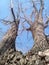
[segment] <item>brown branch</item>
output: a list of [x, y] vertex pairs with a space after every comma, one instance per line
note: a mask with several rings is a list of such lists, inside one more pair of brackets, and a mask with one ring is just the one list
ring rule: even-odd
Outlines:
[[24, 23], [26, 21], [22, 22], [21, 24], [23, 28], [23, 30], [31, 31], [29, 30], [31, 30], [30, 26], [29, 28], [25, 28]]
[[26, 15], [23, 11], [24, 18], [30, 26], [31, 24], [32, 26], [32, 21], [29, 17], [28, 19]]
[[35, 13], [35, 21], [39, 20], [38, 19], [39, 13], [38, 15], [38, 10], [37, 10], [35, 2], [32, 0], [33, 6]]
[[35, 2], [32, 0], [33, 6], [36, 13], [38, 13], [38, 11], [36, 7]]
[[42, 15], [44, 7], [44, 2], [45, 1], [41, 0], [40, 1], [41, 6], [40, 4], [39, 16], [43, 17], [42, 16]]
[[30, 15], [30, 18], [32, 18], [33, 14], [37, 15], [38, 14], [38, 10], [37, 10], [35, 2], [32, 0], [32, 2], [34, 10], [33, 9]]
[[31, 25], [32, 25], [33, 22], [32, 22], [31, 18], [28, 18], [23, 10], [22, 5], [21, 6], [21, 12], [22, 12], [24, 17], [19, 16], [22, 18], [27, 21], [28, 24]]
[[22, 34], [22, 33], [24, 30], [29, 31], [31, 30], [30, 26], [29, 28], [25, 28], [24, 24], [22, 23], [26, 22], [24, 20], [21, 24], [23, 28], [22, 30], [18, 30], [18, 33], [21, 34]]

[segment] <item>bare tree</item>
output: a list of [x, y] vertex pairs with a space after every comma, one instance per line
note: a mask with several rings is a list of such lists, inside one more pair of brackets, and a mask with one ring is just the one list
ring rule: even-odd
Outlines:
[[[37, 8], [34, 0], [32, 0], [33, 7], [31, 8], [35, 8], [34, 9], [31, 14], [29, 19], [28, 17], [27, 19], [27, 17], [24, 11], [23, 10], [23, 8], [21, 8], [22, 13], [23, 13], [24, 17], [20, 17], [26, 20], [24, 21], [28, 21], [27, 22], [30, 26], [31, 27], [25, 30], [30, 31], [31, 31], [33, 37], [35, 42], [33, 48], [32, 49], [34, 54], [34, 50], [36, 52], [40, 50], [42, 50], [42, 51], [48, 48], [49, 48], [49, 45], [46, 38], [44, 31], [44, 29], [48, 26], [49, 18], [47, 18], [47, 20], [45, 24], [44, 25], [43, 16], [44, 4], [44, 0], [39, 0], [40, 4], [40, 7], [39, 12]], [[32, 21], [32, 17], [34, 13], [35, 17], [34, 15], [34, 21]]]
[[[41, 51], [45, 51], [44, 50], [49, 48], [49, 34], [48, 37], [46, 34], [45, 36], [44, 30], [48, 25], [49, 21], [49, 17], [47, 17], [47, 20], [45, 24], [44, 25], [43, 17], [42, 13], [43, 15], [44, 5], [44, 1], [42, 0], [36, 0], [40, 2], [40, 9], [38, 10], [37, 8], [34, 0], [32, 0], [33, 7], [32, 7], [34, 10], [33, 9], [30, 15], [30, 18], [28, 18], [29, 16], [27, 18], [27, 14], [26, 16], [25, 11], [23, 11], [22, 7], [21, 10], [18, 5], [18, 9], [20, 9], [23, 14], [25, 16], [22, 17], [21, 15], [20, 17], [26, 20], [24, 21], [26, 22], [31, 26], [29, 28], [25, 28], [23, 24], [24, 22], [22, 24], [23, 28], [22, 32], [24, 30], [31, 31], [33, 39], [34, 39], [34, 45], [32, 49], [31, 48], [31, 52], [32, 56], [31, 54], [31, 58], [29, 55], [29, 52], [26, 56], [22, 55], [22, 53], [16, 52], [15, 51], [15, 43], [14, 45], [15, 41], [15, 40], [17, 36], [19, 23], [20, 21], [19, 17], [19, 13], [17, 16], [17, 20], [14, 13], [12, 0], [11, 1], [11, 9], [10, 7], [13, 18], [13, 20], [14, 20], [12, 24], [10, 20], [9, 22], [11, 23], [11, 27], [7, 32], [5, 35], [5, 37], [4, 35], [1, 43], [2, 43], [0, 46], [0, 54], [1, 52], [0, 60], [0, 64], [3, 65], [12, 65], [10, 64], [14, 65], [13, 64], [17, 65], [15, 64], [20, 65], [31, 65], [31, 64], [35, 65], [36, 63], [36, 65], [45, 64], [46, 65], [48, 63], [45, 58], [48, 57], [44, 55], [43, 57], [41, 54], [41, 58], [37, 53], [37, 57], [36, 58], [36, 54], [33, 54], [32, 54], [37, 52], [41, 50]], [[32, 21], [32, 17], [34, 13], [34, 21]], [[35, 62], [38, 60], [40, 62]], [[6, 23], [6, 20], [2, 20], [5, 21]], [[7, 52], [5, 51], [8, 50]], [[11, 50], [12, 48], [12, 52]], [[14, 52], [13, 50], [14, 48]], [[35, 60], [34, 58], [35, 56]]]
[[[43, 15], [44, 5], [44, 1], [43, 0], [39, 0], [40, 4], [40, 7], [39, 12], [37, 8], [34, 0], [32, 0], [33, 7], [31, 8], [35, 9], [31, 11], [33, 12], [30, 14], [30, 18], [27, 18], [26, 14], [25, 13], [22, 8], [22, 7], [19, 8], [19, 5], [18, 8], [19, 10], [20, 9], [23, 14], [25, 16], [20, 18], [26, 19], [25, 20], [30, 26], [30, 28], [26, 29], [24, 26], [22, 27], [28, 31], [31, 31], [32, 35], [34, 39], [35, 43], [32, 49], [32, 50], [36, 52], [37, 51], [41, 50], [45, 50], [45, 49], [49, 48], [48, 39], [49, 39], [46, 35], [45, 37], [44, 30], [48, 25], [49, 19], [49, 17], [47, 17], [47, 20], [45, 24], [44, 25], [43, 17], [42, 13]], [[13, 5], [12, 0], [11, 1], [11, 12], [14, 20], [11, 26], [11, 29], [9, 30], [8, 31], [5, 35], [2, 40], [3, 40], [1, 46], [0, 44], [1, 52], [4, 48], [5, 50], [12, 46], [13, 45], [14, 48], [15, 44], [14, 46], [15, 40], [16, 39], [18, 30], [18, 28], [20, 19], [19, 21], [19, 15], [17, 15], [17, 19], [16, 19], [13, 9]], [[34, 21], [32, 21], [32, 17], [34, 13], [35, 17], [34, 15]], [[5, 21], [4, 19], [3, 21]], [[12, 42], [13, 44], [11, 44]], [[11, 46], [9, 46], [10, 44]], [[8, 43], [8, 44], [7, 45], [7, 43]], [[4, 50], [4, 52], [5, 52], [5, 51]]]
[[[13, 4], [12, 0], [11, 1], [11, 11], [13, 18], [13, 22], [11, 23], [11, 27], [3, 37], [2, 42], [0, 42], [1, 43], [0, 46], [0, 52], [1, 54], [5, 53], [6, 50], [10, 48], [14, 48], [15, 51], [15, 40], [18, 34], [17, 35], [18, 31], [18, 28], [20, 20], [19, 19], [19, 14], [17, 12], [17, 19], [16, 19], [13, 8]], [[5, 21], [6, 23], [6, 20], [2, 20]]]

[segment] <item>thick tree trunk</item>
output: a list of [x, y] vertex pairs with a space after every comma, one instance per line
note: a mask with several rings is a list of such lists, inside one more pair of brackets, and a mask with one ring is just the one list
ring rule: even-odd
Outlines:
[[31, 30], [34, 40], [35, 43], [32, 49], [33, 51], [34, 53], [34, 51], [37, 52], [40, 50], [42, 50], [42, 51], [48, 48], [49, 48], [49, 44], [47, 42], [46, 38], [44, 34], [44, 27], [43, 22], [39, 20], [37, 23], [37, 21], [33, 23], [33, 26], [31, 26]]
[[9, 29], [8, 31], [5, 35], [2, 40], [2, 42], [0, 42], [1, 43], [0, 48], [0, 54], [6, 53], [5, 52], [6, 50], [13, 47], [15, 51], [15, 40], [17, 36], [18, 29], [19, 23], [18, 25], [18, 20], [15, 24], [15, 22], [12, 23], [10, 31]]

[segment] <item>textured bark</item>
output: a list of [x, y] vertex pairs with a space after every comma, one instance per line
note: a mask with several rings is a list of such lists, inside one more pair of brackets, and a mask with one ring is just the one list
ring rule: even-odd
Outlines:
[[[43, 16], [42, 13], [43, 15], [44, 4], [44, 0], [40, 0], [40, 7], [39, 12], [36, 6], [35, 1], [32, 0], [34, 10], [35, 14], [34, 12], [35, 16], [34, 19], [35, 19], [33, 23], [31, 17], [29, 20], [26, 16], [26, 14], [24, 14], [24, 18], [27, 22], [28, 23], [29, 21], [30, 28], [30, 30], [32, 34], [34, 41], [34, 45], [32, 49], [33, 53], [38, 52], [39, 50], [43, 50], [42, 51], [48, 48], [49, 48], [49, 45], [45, 36], [44, 31], [45, 27], [44, 26]], [[25, 29], [28, 30], [29, 30], [29, 29]], [[32, 10], [32, 12], [33, 12], [33, 11]], [[24, 13], [24, 12], [23, 11], [23, 13]], [[32, 15], [33, 17], [33, 14]], [[48, 21], [49, 21], [49, 20], [48, 19]], [[34, 51], [35, 51], [36, 52], [34, 52]]]
[[[3, 38], [3, 42], [4, 44], [1, 49], [1, 53], [2, 55], [0, 57], [0, 65], [48, 65], [49, 63], [49, 48], [48, 50], [49, 46], [49, 43], [48, 45], [49, 41], [46, 37], [44, 33], [44, 28], [42, 14], [43, 7], [41, 5], [42, 8], [41, 7], [40, 12], [37, 12], [37, 10], [34, 2], [33, 4], [36, 11], [35, 21], [33, 22], [32, 23], [31, 19], [27, 19], [26, 16], [27, 15], [23, 15], [25, 16], [25, 20], [28, 20], [26, 21], [30, 24], [30, 28], [26, 30], [30, 30], [32, 32], [32, 36], [33, 36], [35, 42], [33, 43], [35, 43], [33, 47], [30, 51], [29, 53], [28, 51], [28, 54], [24, 56], [21, 52], [15, 51], [14, 50], [14, 46], [15, 40], [17, 36], [18, 27], [19, 23], [17, 21], [16, 23], [14, 22], [11, 27], [11, 28], [6, 34]], [[42, 1], [44, 0], [40, 0], [42, 3], [40, 4], [43, 5], [43, 2]], [[43, 50], [47, 49], [46, 52]], [[15, 17], [14, 16], [14, 18], [15, 18]], [[28, 21], [29, 21], [30, 22], [28, 22]], [[5, 53], [5, 51], [6, 51], [6, 52]], [[44, 52], [43, 53], [43, 51], [44, 51]], [[37, 52], [37, 53], [36, 54], [36, 52]], [[45, 54], [46, 54], [46, 55], [45, 56]], [[47, 57], [47, 55], [48, 55], [48, 56]], [[47, 61], [47, 59], [48, 59], [48, 60]]]
[[7, 49], [12, 47], [12, 45], [15, 50], [15, 40], [17, 36], [18, 28], [19, 24], [17, 20], [15, 25], [15, 22], [12, 23], [11, 27], [7, 32], [3, 38], [1, 43], [2, 45], [1, 44], [0, 48], [1, 46], [0, 51], [1, 54], [5, 53], [5, 52]]
[[4, 52], [10, 48], [14, 48], [15, 51], [15, 41], [17, 36], [18, 28], [20, 20], [18, 19], [19, 17], [18, 13], [17, 15], [17, 19], [16, 19], [13, 8], [13, 4], [12, 0], [11, 1], [11, 11], [13, 18], [14, 21], [13, 22], [10, 29], [9, 29], [3, 38], [1, 43], [0, 50], [0, 54], [3, 55], [1, 54], [6, 53]]
[[[31, 30], [34, 40], [35, 43], [32, 49], [35, 51], [37, 51], [42, 50], [42, 51], [48, 48], [49, 48], [49, 45], [44, 34], [44, 27], [42, 23], [38, 22], [34, 22], [33, 27], [32, 25]], [[39, 23], [40, 23], [40, 24], [39, 25]]]

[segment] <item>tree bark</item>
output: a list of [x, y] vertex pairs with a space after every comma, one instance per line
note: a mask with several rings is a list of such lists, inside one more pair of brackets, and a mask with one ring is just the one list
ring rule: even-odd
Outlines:
[[[33, 8], [34, 8], [34, 15], [35, 17], [34, 17], [34, 22], [32, 22], [32, 18], [29, 19], [26, 16], [26, 14], [24, 14], [24, 18], [30, 26], [30, 30], [32, 32], [32, 35], [34, 40], [34, 42], [35, 43], [32, 49], [33, 51], [32, 52], [36, 51], [35, 52], [38, 52], [38, 51], [42, 50], [42, 51], [46, 49], [49, 48], [49, 45], [47, 41], [44, 33], [44, 30], [45, 28], [44, 28], [44, 21], [43, 21], [43, 9], [44, 9], [44, 0], [41, 0], [39, 1], [40, 2], [40, 8], [39, 11], [38, 10], [36, 6], [35, 1], [32, 0], [32, 3], [33, 3]], [[31, 13], [32, 16], [33, 16], [33, 14]], [[23, 12], [24, 13], [24, 11]], [[33, 12], [33, 11], [32, 12]], [[48, 21], [49, 21], [49, 20]], [[28, 22], [29, 22], [29, 23]], [[27, 29], [26, 29], [27, 30]]]
[[33, 36], [35, 44], [34, 45], [32, 49], [32, 50], [36, 52], [40, 51], [44, 51], [44, 50], [49, 48], [49, 45], [46, 39], [44, 32], [44, 27], [42, 18], [38, 18], [38, 21], [35, 21], [31, 27], [32, 36]]
[[18, 28], [19, 25], [18, 22], [17, 20], [15, 25], [15, 22], [12, 23], [10, 31], [9, 29], [8, 31], [5, 35], [2, 40], [2, 42], [0, 42], [1, 43], [0, 48], [0, 53], [2, 54], [9, 48], [13, 47], [15, 50], [15, 40], [17, 36]]

